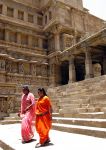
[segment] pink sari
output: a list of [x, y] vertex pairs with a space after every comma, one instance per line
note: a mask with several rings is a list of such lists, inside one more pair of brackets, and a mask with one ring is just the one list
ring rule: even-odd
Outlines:
[[[23, 142], [27, 142], [29, 141], [33, 138], [34, 134], [34, 130], [33, 132], [34, 126], [33, 122], [35, 119], [35, 99], [33, 94], [32, 93], [28, 93], [28, 95], [23, 94], [21, 101], [21, 118], [22, 116], [21, 131], [22, 140]], [[28, 111], [25, 111], [27, 107], [31, 105], [32, 103], [32, 105]]]

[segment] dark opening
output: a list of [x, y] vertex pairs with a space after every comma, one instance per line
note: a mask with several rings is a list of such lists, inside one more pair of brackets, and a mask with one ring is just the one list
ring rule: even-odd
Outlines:
[[68, 84], [69, 78], [69, 63], [70, 62], [66, 61], [62, 63], [61, 68], [61, 84], [63, 85]]
[[76, 81], [80, 81], [85, 79], [85, 65], [83, 64], [76, 64], [75, 68], [76, 72]]

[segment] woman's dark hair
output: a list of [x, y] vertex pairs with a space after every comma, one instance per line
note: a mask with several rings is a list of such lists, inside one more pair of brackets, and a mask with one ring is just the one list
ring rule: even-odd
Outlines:
[[38, 91], [43, 92], [43, 95], [46, 96], [47, 96], [46, 92], [44, 88], [38, 88]]
[[28, 85], [23, 85], [23, 90], [28, 90], [26, 91], [30, 92], [29, 87]]

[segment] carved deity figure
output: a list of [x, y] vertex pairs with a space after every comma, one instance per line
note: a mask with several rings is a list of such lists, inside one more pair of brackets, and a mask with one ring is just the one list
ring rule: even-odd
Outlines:
[[94, 77], [101, 76], [101, 65], [98, 63], [94, 64], [93, 65], [93, 69]]

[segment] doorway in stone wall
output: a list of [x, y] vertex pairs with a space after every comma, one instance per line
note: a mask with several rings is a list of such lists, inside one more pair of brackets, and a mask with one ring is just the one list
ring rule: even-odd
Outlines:
[[61, 73], [61, 85], [63, 85], [68, 84], [69, 78], [69, 62], [68, 61], [64, 61], [64, 63], [63, 61], [60, 67]]
[[84, 59], [78, 59], [78, 57], [75, 61], [75, 65], [76, 77], [76, 81], [81, 81], [85, 79], [85, 63]]

